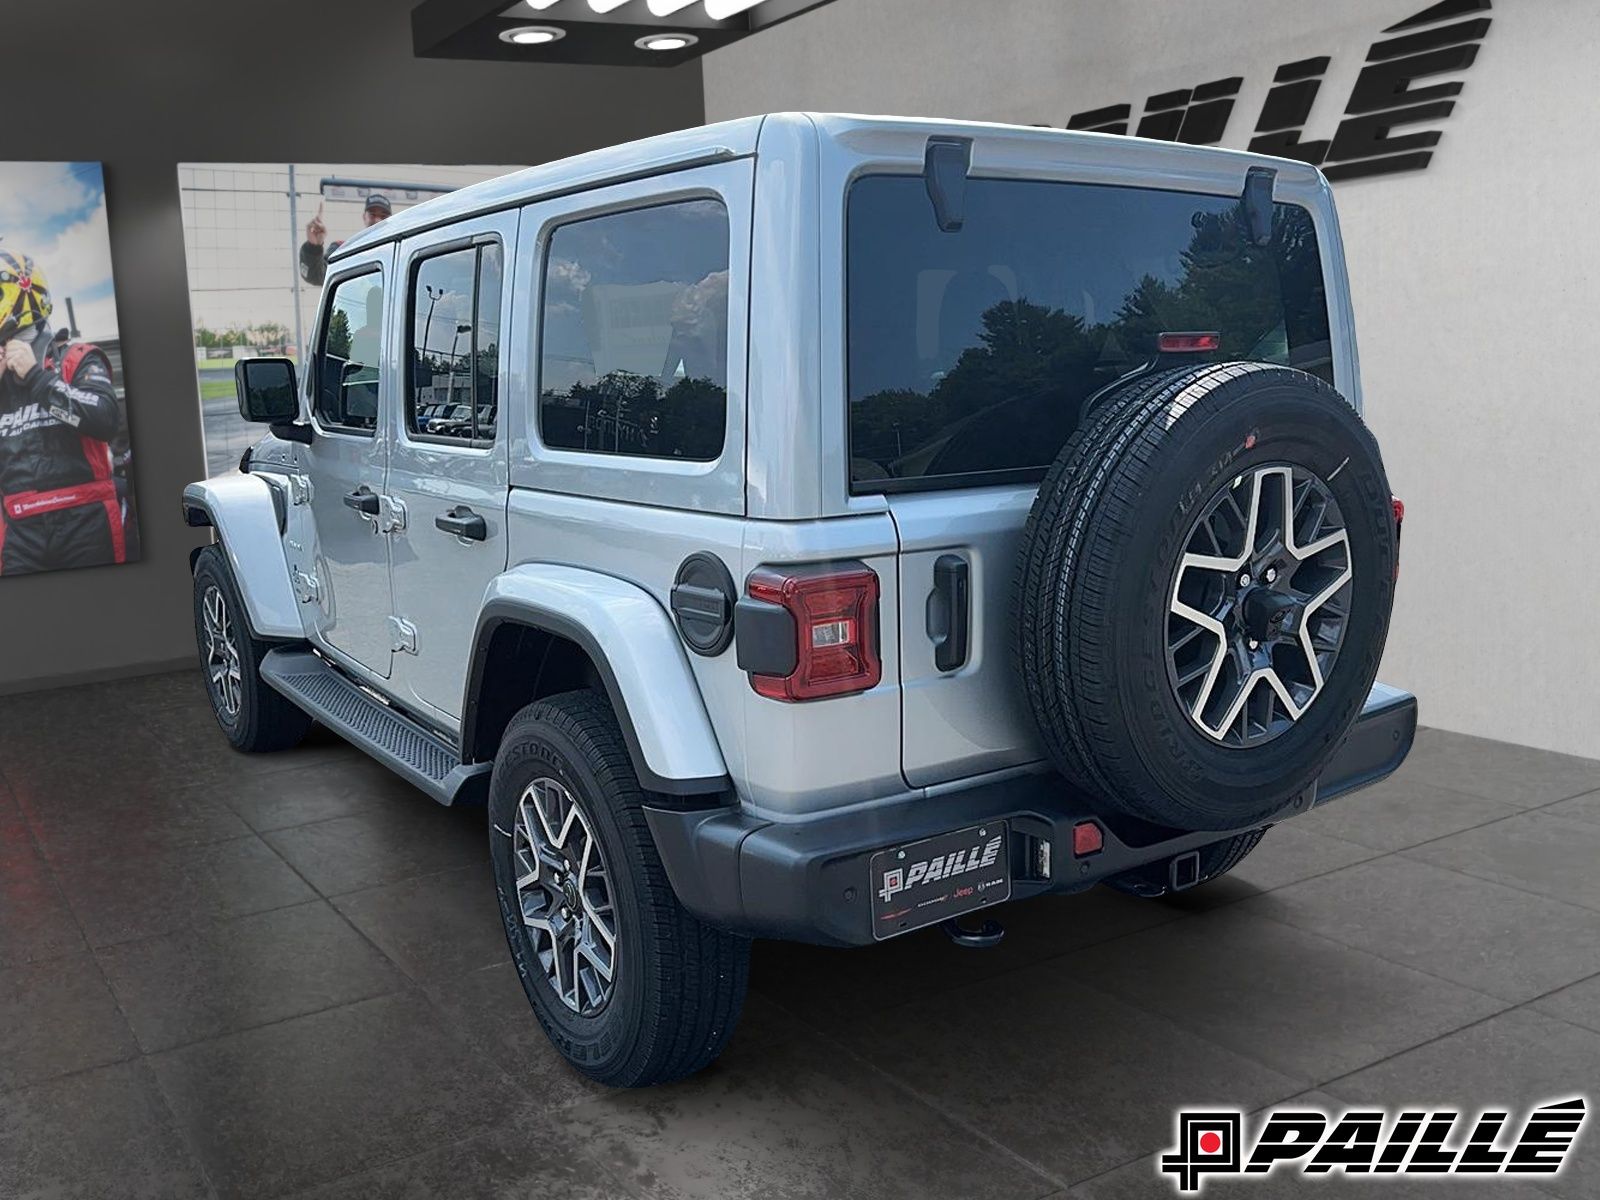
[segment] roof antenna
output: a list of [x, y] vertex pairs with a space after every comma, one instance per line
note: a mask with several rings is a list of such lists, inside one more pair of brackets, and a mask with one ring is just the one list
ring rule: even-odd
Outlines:
[[960, 232], [964, 226], [967, 177], [971, 167], [972, 143], [971, 138], [933, 137], [928, 140], [925, 157], [924, 178], [929, 197], [933, 205], [939, 230], [946, 233]]
[[1274, 205], [1273, 197], [1277, 171], [1272, 168], [1251, 166], [1246, 174], [1242, 199], [1251, 239], [1257, 246], [1265, 246], [1271, 243]]

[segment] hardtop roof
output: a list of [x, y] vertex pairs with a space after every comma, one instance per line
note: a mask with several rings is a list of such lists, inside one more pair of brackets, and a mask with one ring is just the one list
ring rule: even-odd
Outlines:
[[809, 123], [823, 140], [845, 143], [947, 134], [1033, 142], [1076, 144], [1095, 157], [1104, 156], [1107, 145], [1120, 142], [1127, 152], [1149, 161], [1194, 163], [1196, 159], [1227, 160], [1240, 171], [1251, 165], [1269, 165], [1292, 176], [1318, 177], [1317, 169], [1305, 163], [1241, 151], [1049, 127], [941, 119], [822, 113], [781, 113], [744, 118], [649, 137], [561, 159], [468, 186], [407, 209], [349, 238], [329, 258], [339, 259], [424, 231], [503, 209], [698, 165], [756, 155], [763, 127], [769, 120]]

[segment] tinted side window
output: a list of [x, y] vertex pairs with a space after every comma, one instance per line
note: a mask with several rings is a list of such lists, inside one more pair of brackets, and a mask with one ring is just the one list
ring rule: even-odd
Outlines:
[[423, 259], [413, 273], [410, 316], [410, 372], [407, 409], [408, 429], [417, 436], [474, 443], [492, 441], [497, 424], [501, 270], [501, 252], [498, 244], [483, 244]]
[[314, 366], [316, 383], [316, 414], [325, 426], [358, 433], [371, 433], [377, 426], [384, 292], [381, 273], [375, 271], [341, 280], [329, 296]]
[[957, 233], [941, 232], [920, 176], [862, 178], [850, 189], [848, 214], [848, 358], [853, 488], [859, 492], [964, 486], [1040, 475], [1078, 425], [1084, 403], [1102, 387], [1155, 359], [1162, 332], [1219, 332], [1219, 359], [1245, 359], [1293, 366], [1333, 380], [1327, 308], [1315, 223], [1303, 206], [1276, 204], [1269, 244], [1254, 244], [1238, 197], [1060, 182], [972, 179], [967, 186], [965, 224]]
[[589, 452], [704, 461], [717, 459], [724, 444], [727, 400], [729, 221], [725, 207], [717, 200], [696, 200], [612, 214], [564, 225], [553, 233], [546, 259], [542, 318], [540, 431], [546, 446]]

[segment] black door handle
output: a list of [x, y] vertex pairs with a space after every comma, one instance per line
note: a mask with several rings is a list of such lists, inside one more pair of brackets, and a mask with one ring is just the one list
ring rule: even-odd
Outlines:
[[459, 506], [451, 511], [435, 517], [435, 526], [440, 530], [458, 537], [475, 541], [484, 541], [487, 536], [487, 524], [485, 518], [465, 506]]
[[348, 507], [366, 516], [378, 516], [380, 509], [380, 501], [378, 495], [363, 487], [354, 492], [346, 494], [343, 498], [343, 503]]
[[967, 662], [969, 649], [970, 605], [970, 568], [966, 558], [947, 553], [936, 560], [933, 571], [934, 586], [928, 597], [926, 608], [927, 632], [935, 647], [935, 665], [942, 673], [957, 670]]

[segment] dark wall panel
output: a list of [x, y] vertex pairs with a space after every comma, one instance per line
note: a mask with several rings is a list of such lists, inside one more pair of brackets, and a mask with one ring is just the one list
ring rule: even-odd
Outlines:
[[193, 659], [187, 556], [202, 535], [183, 524], [177, 504], [183, 484], [204, 474], [176, 165], [183, 161], [533, 163], [701, 122], [703, 101], [698, 64], [660, 71], [414, 59], [409, 20], [412, 0], [280, 0], [254, 5], [59, 0], [52, 4], [6, 6], [5, 41], [26, 48], [25, 71], [39, 84], [21, 92], [49, 99], [37, 112], [12, 111], [0, 155], [9, 160], [100, 160], [104, 164], [145, 559], [128, 565], [0, 580], [0, 693], [146, 670]]

